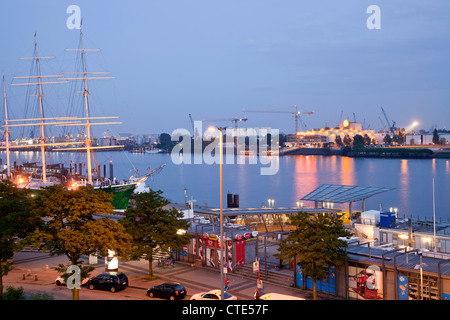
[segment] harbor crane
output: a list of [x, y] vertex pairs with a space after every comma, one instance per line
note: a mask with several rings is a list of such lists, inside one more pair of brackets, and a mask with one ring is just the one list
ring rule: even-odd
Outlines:
[[299, 132], [298, 131], [298, 123], [299, 115], [302, 114], [313, 114], [313, 112], [312, 111], [308, 112], [302, 112], [298, 111], [298, 108], [296, 104], [295, 107], [295, 111], [291, 111], [271, 110], [245, 110], [244, 108], [243, 112], [252, 112], [271, 113], [285, 113], [292, 114], [294, 115], [295, 125], [295, 133]]
[[243, 122], [248, 120], [246, 116], [245, 118], [231, 118], [219, 119], [207, 120], [203, 120], [201, 121], [210, 122], [222, 122], [229, 121], [234, 122], [234, 126], [236, 130], [238, 127], [238, 122]]
[[191, 114], [189, 114], [190, 121], [192, 129], [192, 135], [194, 138], [195, 133], [194, 124]]
[[395, 134], [396, 130], [396, 122], [394, 121], [393, 120], [391, 125], [391, 122], [387, 116], [387, 115], [384, 109], [383, 108], [382, 106], [381, 108], [382, 112], [386, 120], [388, 127], [388, 129], [392, 132], [390, 133]]

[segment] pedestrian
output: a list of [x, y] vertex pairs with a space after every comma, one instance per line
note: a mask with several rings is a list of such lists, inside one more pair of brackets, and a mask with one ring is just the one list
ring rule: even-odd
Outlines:
[[255, 300], [259, 300], [260, 296], [259, 291], [258, 289], [255, 289], [254, 294], [254, 298]]

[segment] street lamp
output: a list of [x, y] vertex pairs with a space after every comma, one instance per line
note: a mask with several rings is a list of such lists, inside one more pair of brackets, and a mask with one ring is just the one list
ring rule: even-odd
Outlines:
[[421, 293], [420, 300], [423, 300], [423, 267], [426, 266], [427, 266], [427, 264], [422, 262], [422, 255], [420, 255], [420, 264], [417, 265], [413, 268], [417, 270], [418, 268], [420, 271], [420, 281]]
[[223, 223], [223, 181], [222, 177], [223, 177], [222, 173], [223, 157], [223, 131], [226, 130], [226, 127], [209, 127], [208, 130], [211, 131], [219, 130], [220, 134], [219, 135], [219, 141], [220, 175], [220, 235], [221, 257], [220, 262], [222, 265], [220, 266], [221, 282], [221, 300], [224, 300], [224, 288], [225, 284], [224, 279], [224, 252], [225, 246], [224, 246]]

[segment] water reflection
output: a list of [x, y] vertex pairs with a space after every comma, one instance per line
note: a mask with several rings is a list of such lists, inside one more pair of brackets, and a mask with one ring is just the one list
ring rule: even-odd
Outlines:
[[353, 158], [343, 157], [340, 158], [341, 161], [341, 165], [340, 172], [341, 173], [340, 180], [340, 184], [343, 185], [354, 185], [355, 181], [354, 160]]
[[[411, 159], [407, 160], [397, 159], [366, 159], [332, 156], [286, 156], [279, 159], [279, 172], [272, 176], [264, 176], [260, 175], [261, 164], [249, 164], [248, 159], [245, 164], [225, 164], [223, 168], [224, 176], [224, 205], [226, 205], [226, 193], [239, 194], [241, 208], [261, 206], [264, 202], [267, 206], [267, 199], [275, 199], [275, 206], [287, 206], [294, 207], [301, 198], [323, 184], [336, 184], [370, 186], [396, 188], [394, 190], [371, 197], [366, 202], [366, 209], [379, 209], [381, 203], [384, 209], [397, 206], [401, 214], [417, 216], [432, 216], [432, 178], [435, 177], [436, 201], [436, 216], [449, 217], [450, 197], [446, 196], [450, 191], [450, 161], [446, 159]], [[133, 154], [125, 152], [101, 152], [96, 154], [98, 163], [108, 163], [112, 161], [114, 165], [114, 175], [119, 179], [129, 178], [133, 173], [133, 167], [143, 174], [147, 171], [148, 167], [155, 168], [164, 163], [168, 165], [159, 173], [147, 181], [153, 189], [160, 189], [171, 202], [184, 203], [184, 187], [188, 189], [187, 194], [188, 200], [193, 197], [196, 205], [219, 206], [219, 166], [202, 164], [173, 164], [169, 154]], [[85, 156], [81, 153], [59, 153], [49, 153], [52, 163], [70, 163], [71, 158], [80, 163], [85, 163]], [[30, 151], [26, 152], [15, 152], [11, 161], [24, 162], [40, 161], [40, 152]], [[353, 208], [358, 211], [362, 205], [355, 203]], [[4, 152], [0, 152], [4, 165], [6, 161]]]

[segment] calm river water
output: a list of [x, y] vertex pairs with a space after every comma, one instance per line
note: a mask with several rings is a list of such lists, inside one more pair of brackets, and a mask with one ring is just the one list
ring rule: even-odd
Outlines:
[[[436, 217], [450, 218], [450, 159], [388, 159], [354, 158], [335, 156], [285, 156], [279, 158], [279, 172], [274, 175], [260, 175], [260, 169], [269, 165], [249, 164], [247, 159], [245, 164], [223, 164], [223, 175], [224, 206], [226, 206], [226, 193], [239, 194], [241, 208], [259, 207], [269, 199], [274, 199], [274, 207], [295, 207], [300, 199], [322, 184], [334, 184], [385, 187], [394, 188], [394, 190], [376, 195], [366, 200], [366, 210], [372, 209], [379, 210], [381, 205], [383, 209], [398, 208], [399, 216], [431, 217], [433, 213], [433, 177], [435, 182]], [[145, 174], [149, 168], [154, 169], [165, 163], [166, 167], [146, 183], [153, 189], [160, 189], [171, 202], [184, 203], [185, 199], [184, 189], [187, 188], [188, 201], [192, 197], [197, 205], [219, 207], [219, 165], [197, 164], [174, 164], [169, 154], [147, 154], [119, 152], [100, 152], [95, 155], [100, 166], [107, 165], [107, 175], [109, 176], [109, 162], [112, 161], [114, 168], [114, 176], [118, 179], [126, 179], [132, 175], [133, 167], [137, 169], [139, 174]], [[52, 163], [64, 162], [68, 164], [72, 160], [79, 163], [85, 162], [83, 155], [68, 153], [50, 153]], [[40, 152], [14, 152], [11, 161], [39, 161]], [[361, 201], [353, 204], [353, 210], [361, 210]], [[313, 203], [304, 201], [304, 205], [313, 205]], [[2, 152], [3, 163], [6, 163], [5, 156]], [[338, 208], [343, 206], [334, 205]]]

